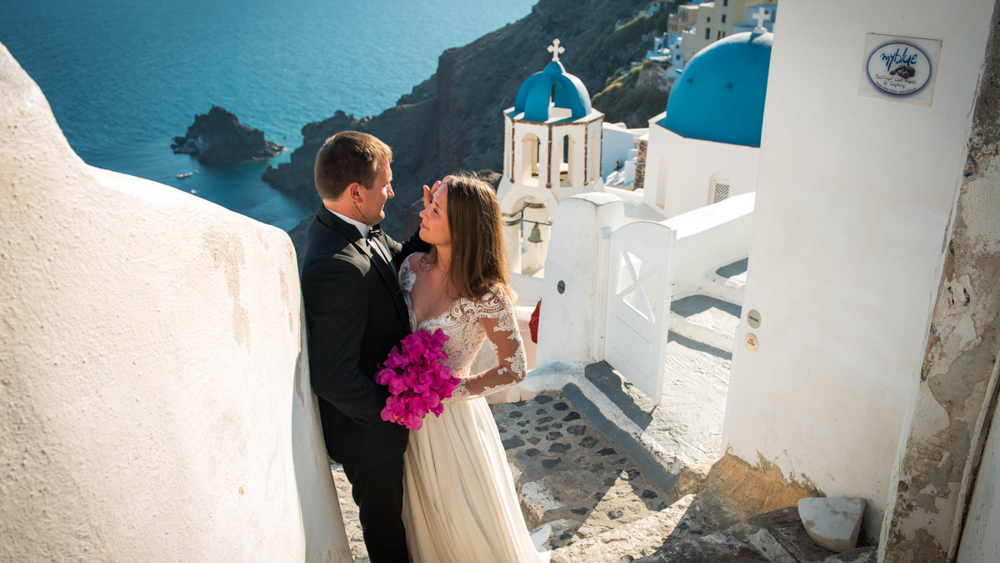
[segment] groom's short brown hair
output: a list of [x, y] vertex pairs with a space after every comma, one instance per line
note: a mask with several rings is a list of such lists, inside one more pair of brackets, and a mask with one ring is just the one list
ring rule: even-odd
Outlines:
[[328, 138], [318, 152], [314, 168], [314, 182], [322, 200], [337, 200], [351, 183], [357, 182], [370, 189], [380, 171], [382, 158], [389, 164], [393, 158], [391, 148], [373, 135], [355, 131], [345, 131]]

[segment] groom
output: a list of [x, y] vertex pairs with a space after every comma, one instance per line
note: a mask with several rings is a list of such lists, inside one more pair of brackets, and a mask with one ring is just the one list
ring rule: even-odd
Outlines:
[[[376, 366], [387, 358], [390, 350], [409, 333], [409, 318], [397, 276], [398, 266], [409, 253], [430, 249], [415, 233], [403, 246], [382, 233], [377, 225], [384, 217], [383, 206], [392, 196], [391, 148], [374, 136], [347, 130], [327, 139], [316, 158], [314, 180], [323, 204], [310, 228], [304, 256], [301, 279], [308, 332], [308, 348], [312, 387], [318, 400], [327, 451], [332, 459], [342, 464], [357, 505], [371, 562], [408, 562], [405, 533], [401, 519], [403, 487], [403, 456], [409, 431], [402, 425], [383, 421], [379, 415], [389, 394], [386, 388], [373, 382]], [[425, 205], [431, 191], [425, 185]]]

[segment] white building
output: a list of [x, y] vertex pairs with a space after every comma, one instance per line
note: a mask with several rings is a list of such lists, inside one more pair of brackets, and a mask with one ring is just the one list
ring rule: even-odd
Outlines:
[[[713, 2], [702, 2], [696, 6], [687, 6], [687, 15], [684, 20], [690, 23], [682, 32], [683, 36], [682, 48], [684, 52], [684, 59], [689, 61], [699, 52], [712, 43], [740, 31], [748, 29], [746, 25], [739, 27], [742, 23], [747, 21], [747, 7], [751, 5], [751, 0], [717, 0]], [[769, 6], [767, 9], [773, 16], [777, 0], [753, 3], [755, 7]], [[763, 22], [749, 26], [751, 27], [764, 26]]]
[[692, 59], [672, 90], [665, 112], [650, 119], [645, 178], [643, 184], [643, 201], [666, 218], [675, 216], [733, 196], [756, 191], [760, 140], [773, 35], [759, 30], [753, 33], [741, 33], [713, 43]]

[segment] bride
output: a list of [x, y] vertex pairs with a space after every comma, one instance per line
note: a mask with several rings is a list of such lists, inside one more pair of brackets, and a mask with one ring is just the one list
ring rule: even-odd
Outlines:
[[[499, 205], [494, 192], [486, 183], [468, 176], [450, 176], [433, 195], [432, 203], [421, 212], [420, 238], [432, 245], [431, 252], [410, 255], [400, 267], [400, 278], [413, 330], [423, 329], [432, 333], [440, 327], [450, 338], [444, 345], [453, 374], [462, 380], [438, 417], [427, 415], [420, 430], [411, 431], [405, 454], [403, 516], [410, 556], [415, 563], [448, 562], [535, 562], [548, 560], [548, 552], [538, 553], [529, 536], [497, 427], [483, 395], [517, 384], [527, 374], [524, 349], [514, 316], [514, 306], [508, 281]], [[482, 373], [470, 374], [469, 369], [484, 340], [489, 339], [500, 365]]]

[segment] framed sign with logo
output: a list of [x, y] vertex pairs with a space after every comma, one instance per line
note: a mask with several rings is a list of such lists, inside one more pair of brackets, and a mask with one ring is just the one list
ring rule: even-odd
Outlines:
[[928, 107], [932, 105], [935, 83], [938, 72], [937, 65], [941, 48], [941, 40], [893, 36], [869, 33], [866, 39], [859, 92], [860, 96], [898, 101]]

